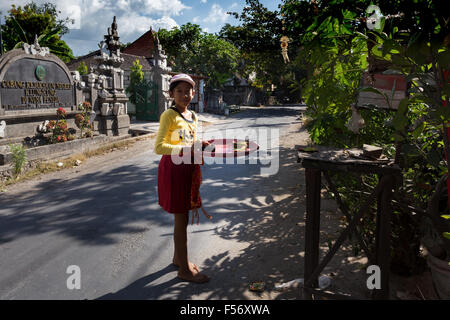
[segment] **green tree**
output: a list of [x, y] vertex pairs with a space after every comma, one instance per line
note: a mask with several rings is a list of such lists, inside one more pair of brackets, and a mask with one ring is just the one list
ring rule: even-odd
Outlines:
[[220, 39], [215, 35], [211, 34], [205, 34], [200, 38], [199, 45], [198, 55], [193, 55], [191, 60], [195, 67], [195, 73], [207, 76], [209, 78], [206, 84], [216, 88], [221, 87], [234, 73], [237, 70], [239, 53], [238, 49], [228, 42]]
[[245, 52], [268, 52], [280, 49], [279, 39], [282, 34], [282, 21], [278, 11], [270, 11], [257, 0], [246, 0], [246, 5], [240, 14], [236, 12], [227, 12], [243, 23], [238, 26], [233, 26], [226, 24], [219, 33], [220, 36], [230, 41], [241, 50]]
[[172, 30], [160, 29], [158, 32], [158, 36], [162, 46], [168, 55], [168, 59], [174, 71], [187, 72], [194, 72], [195, 67], [191, 62], [192, 56], [198, 53], [199, 49], [199, 43], [202, 36], [202, 31], [199, 25], [188, 23], [178, 27], [172, 28]]
[[188, 23], [178, 28], [174, 28], [171, 30], [162, 29], [158, 31], [158, 36], [164, 49], [168, 55], [168, 59], [174, 71], [204, 75], [208, 77], [206, 84], [209, 87], [217, 88], [224, 84], [226, 80], [232, 77], [237, 69], [239, 56], [239, 51], [235, 46], [213, 34], [204, 33], [198, 25]]
[[[444, 78], [444, 70], [450, 69], [448, 12], [443, 1], [414, 0], [410, 1], [383, 0], [377, 1], [345, 1], [341, 0], [313, 2], [285, 0], [282, 12], [286, 20], [286, 34], [297, 42], [302, 49], [294, 61], [296, 65], [307, 70], [304, 95], [308, 105], [308, 113], [311, 119], [306, 125], [314, 143], [344, 147], [360, 146], [364, 143], [382, 146], [386, 155], [393, 157], [395, 145], [400, 154], [403, 182], [395, 193], [394, 213], [391, 224], [393, 236], [391, 257], [394, 268], [412, 273], [420, 251], [418, 239], [419, 230], [425, 225], [424, 212], [437, 181], [446, 173], [448, 162], [444, 161], [444, 149], [445, 133], [450, 116], [449, 107], [442, 107], [442, 101], [449, 102], [450, 88]], [[398, 110], [384, 111], [378, 109], [360, 110], [366, 124], [357, 137], [344, 126], [351, 114], [350, 106], [355, 103], [360, 87], [359, 81], [363, 72], [375, 70], [373, 62], [375, 58], [385, 60], [390, 69], [402, 74], [408, 83], [408, 97], [400, 102]], [[364, 200], [362, 194], [373, 189], [378, 181], [369, 175], [362, 179], [343, 174], [336, 183], [348, 208], [355, 207]], [[370, 4], [378, 5], [386, 19], [382, 19], [383, 32], [369, 30], [366, 23], [366, 10]], [[367, 235], [374, 231], [373, 219], [367, 215], [362, 223]], [[372, 92], [378, 92], [373, 88], [367, 88]]]
[[80, 74], [80, 75], [84, 75], [88, 74], [87, 66], [83, 60], [78, 67], [77, 70]]
[[133, 62], [133, 67], [131, 68], [130, 79], [130, 83], [128, 87], [126, 89], [126, 93], [130, 94], [129, 99], [131, 103], [136, 104], [136, 87], [144, 81], [144, 73], [142, 70], [142, 65], [140, 65], [140, 63], [138, 59]]
[[[243, 77], [248, 78], [251, 73], [257, 74], [253, 85], [257, 87], [269, 89], [272, 84], [278, 87], [283, 87], [288, 88], [290, 83], [296, 78], [295, 72], [291, 69], [289, 65], [285, 64], [281, 55], [280, 39], [283, 34], [281, 17], [279, 11], [270, 11], [257, 0], [246, 0], [246, 4], [241, 13], [233, 12], [228, 12], [242, 23], [237, 26], [226, 24], [219, 33], [220, 37], [234, 44], [241, 51], [241, 62], [239, 72]], [[289, 46], [290, 51], [295, 51], [295, 47]]]
[[49, 47], [51, 53], [55, 54], [65, 62], [69, 62], [73, 58], [73, 53], [69, 46], [60, 37], [69, 31], [66, 25], [69, 21], [68, 17], [65, 20], [57, 19], [60, 12], [56, 10], [56, 6], [51, 3], [45, 3], [39, 6], [36, 3], [32, 2], [23, 7], [12, 5], [10, 10], [8, 11], [9, 15], [5, 17], [4, 23], [2, 26], [2, 33], [5, 52], [20, 47], [22, 43], [33, 43], [36, 35], [41, 46]]

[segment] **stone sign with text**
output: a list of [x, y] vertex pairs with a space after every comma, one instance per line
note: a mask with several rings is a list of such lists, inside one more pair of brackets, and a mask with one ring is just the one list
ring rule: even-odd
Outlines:
[[74, 104], [74, 96], [73, 81], [70, 72], [65, 64], [55, 56], [50, 54], [44, 56], [38, 54], [32, 55], [24, 53], [22, 50], [13, 50], [3, 56], [0, 65], [0, 94], [1, 112], [5, 114], [21, 111], [29, 113], [46, 111], [44, 109], [54, 109], [60, 107], [70, 109]]

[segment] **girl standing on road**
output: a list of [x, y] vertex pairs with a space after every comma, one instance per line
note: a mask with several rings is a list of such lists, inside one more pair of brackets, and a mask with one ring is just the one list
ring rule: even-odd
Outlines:
[[[198, 267], [188, 260], [187, 247], [187, 227], [189, 219], [189, 210], [201, 207], [201, 202], [198, 191], [201, 180], [201, 174], [199, 165], [192, 162], [176, 164], [173, 162], [172, 155], [179, 159], [183, 152], [189, 152], [193, 156], [193, 145], [196, 138], [198, 119], [194, 112], [187, 109], [195, 93], [194, 89], [195, 83], [189, 75], [179, 74], [171, 78], [169, 91], [170, 97], [174, 99], [174, 105], [162, 113], [160, 119], [160, 124], [155, 144], [155, 152], [162, 155], [158, 170], [158, 192], [159, 204], [165, 211], [174, 214], [174, 251], [173, 264], [179, 267], [178, 277], [191, 282], [202, 283], [209, 281], [209, 277], [199, 272]], [[209, 145], [207, 142], [203, 142], [203, 146]], [[198, 176], [200, 171], [200, 179]]]

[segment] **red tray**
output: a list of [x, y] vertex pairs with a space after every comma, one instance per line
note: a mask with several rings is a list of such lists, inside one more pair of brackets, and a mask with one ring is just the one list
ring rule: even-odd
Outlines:
[[[215, 145], [215, 152], [206, 151], [206, 149], [203, 153], [204, 157], [219, 157], [217, 156], [225, 157], [233, 155], [235, 157], [243, 156], [248, 155], [253, 152], [259, 149], [259, 145], [255, 142], [249, 140], [237, 139], [215, 139], [211, 140], [206, 140], [210, 143]], [[238, 143], [241, 142], [247, 142], [247, 147], [243, 150], [238, 151], [234, 149], [234, 143]], [[207, 150], [211, 148], [208, 146]]]

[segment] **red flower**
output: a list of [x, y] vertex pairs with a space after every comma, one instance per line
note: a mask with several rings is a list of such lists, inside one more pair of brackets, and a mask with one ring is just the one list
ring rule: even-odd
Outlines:
[[61, 136], [57, 136], [57, 140], [56, 138], [57, 142], [60, 142], [62, 138]]
[[66, 115], [66, 111], [61, 107], [60, 106], [57, 110], [57, 115], [60, 116], [64, 116]]
[[75, 117], [75, 122], [78, 127], [80, 127], [82, 123], [84, 120], [84, 118], [82, 114], [77, 114]]
[[83, 102], [83, 108], [88, 109], [92, 108], [91, 107], [91, 104], [88, 102]]

